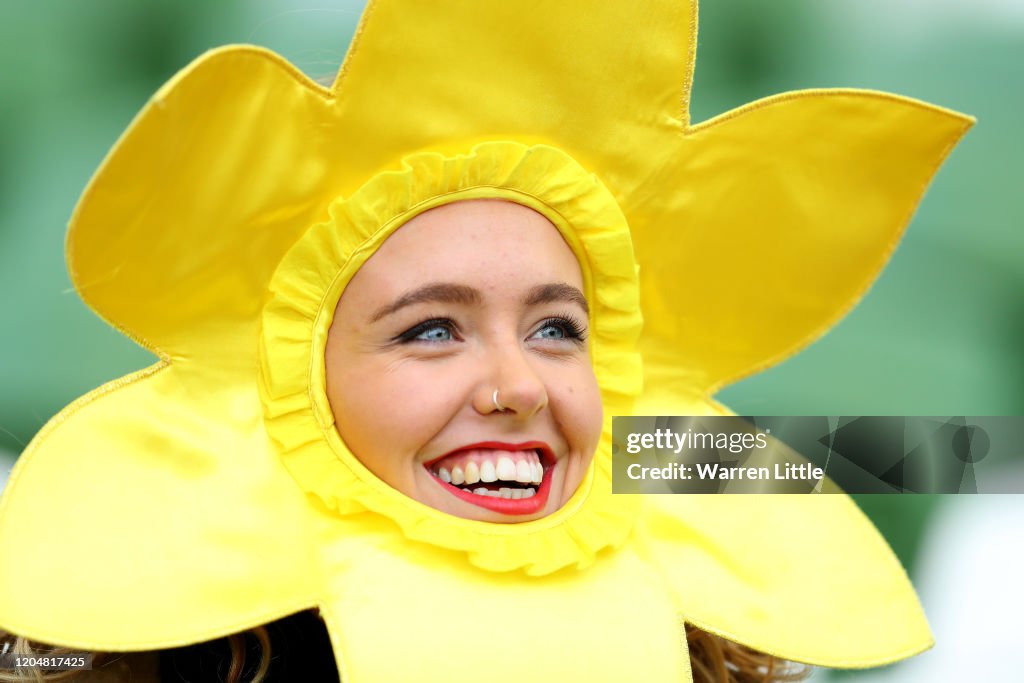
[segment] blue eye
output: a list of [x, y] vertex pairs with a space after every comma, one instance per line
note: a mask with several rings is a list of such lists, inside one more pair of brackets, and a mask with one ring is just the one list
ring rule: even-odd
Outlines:
[[431, 319], [416, 325], [394, 338], [394, 341], [402, 343], [422, 342], [431, 343], [442, 343], [452, 341], [456, 339], [454, 322], [448, 319]]
[[415, 335], [412, 339], [423, 341], [437, 342], [442, 341], [448, 341], [452, 339], [451, 331], [448, 327], [440, 325], [435, 325], [424, 330]]
[[566, 332], [562, 327], [551, 324], [548, 324], [543, 327], [537, 332], [535, 336], [544, 339], [562, 339], [566, 337]]
[[544, 321], [531, 338], [546, 340], [568, 340], [578, 344], [583, 342], [586, 336], [584, 326], [573, 318], [567, 317], [556, 317]]

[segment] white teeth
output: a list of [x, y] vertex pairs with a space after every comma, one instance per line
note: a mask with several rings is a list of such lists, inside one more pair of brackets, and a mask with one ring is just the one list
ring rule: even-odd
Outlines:
[[473, 484], [480, 481], [480, 471], [478, 465], [474, 462], [471, 461], [466, 464], [464, 471], [464, 484]]
[[490, 490], [485, 487], [478, 487], [470, 491], [474, 494], [484, 496], [508, 499], [521, 499], [533, 497], [536, 493], [535, 489], [531, 487], [526, 489], [510, 488], [502, 487], [497, 490]]
[[506, 481], [515, 481], [517, 476], [517, 467], [510, 457], [500, 457], [497, 464], [496, 473], [497, 478]]
[[[443, 482], [459, 486], [466, 486], [465, 490], [470, 491], [475, 494], [512, 499], [530, 498], [536, 494], [536, 487], [542, 483], [544, 475], [544, 466], [532, 452], [526, 459], [515, 460], [509, 456], [491, 457], [481, 457], [480, 461], [468, 460], [449, 469], [445, 467], [438, 468], [436, 474]], [[518, 487], [504, 487], [492, 491], [485, 487], [471, 487], [478, 482], [490, 483], [500, 481], [535, 485], [525, 489]]]
[[498, 477], [493, 463], [489, 460], [484, 460], [480, 466], [480, 481], [488, 483], [496, 481]]

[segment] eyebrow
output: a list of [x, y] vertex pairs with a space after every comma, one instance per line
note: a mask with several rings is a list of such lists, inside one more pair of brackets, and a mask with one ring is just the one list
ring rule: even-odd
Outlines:
[[395, 301], [377, 310], [370, 318], [371, 324], [406, 307], [421, 303], [436, 303], [473, 304], [480, 302], [482, 298], [479, 291], [471, 287], [452, 283], [441, 283], [428, 284], [403, 294]]
[[552, 283], [536, 286], [530, 290], [524, 300], [525, 305], [530, 306], [545, 303], [564, 301], [574, 303], [580, 306], [585, 313], [589, 315], [589, 307], [586, 298], [578, 288], [564, 283]]
[[[479, 290], [465, 285], [439, 282], [428, 284], [405, 293], [393, 302], [378, 309], [370, 318], [371, 324], [406, 307], [423, 303], [476, 304], [481, 302], [482, 296]], [[577, 304], [589, 315], [589, 308], [586, 298], [579, 289], [565, 283], [550, 283], [533, 287], [524, 298], [524, 304], [528, 306], [561, 301], [565, 301]]]

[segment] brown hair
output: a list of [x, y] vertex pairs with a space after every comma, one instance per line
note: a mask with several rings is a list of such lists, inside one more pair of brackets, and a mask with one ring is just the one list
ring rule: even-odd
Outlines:
[[778, 683], [804, 680], [810, 673], [810, 668], [802, 665], [797, 665], [768, 654], [760, 652], [709, 633], [691, 625], [686, 625], [686, 634], [694, 683]]
[[[795, 667], [791, 663], [710, 634], [687, 624], [686, 634], [694, 683], [780, 683], [803, 680], [809, 673], [808, 667]], [[246, 635], [255, 638], [259, 647], [260, 659], [256, 672], [246, 683], [261, 683], [266, 677], [270, 662], [271, 645], [266, 629], [260, 627], [227, 638], [231, 653], [231, 662], [224, 683], [243, 683], [242, 675], [246, 667]], [[69, 683], [82, 678], [81, 672], [44, 672], [38, 669], [21, 669], [17, 670], [0, 670], [0, 683], [46, 683], [64, 681]], [[69, 652], [63, 648], [44, 647], [22, 638], [0, 632], [0, 651], [22, 655]], [[97, 669], [113, 668], [122, 660], [117, 654], [97, 653], [94, 663]], [[137, 680], [129, 671], [124, 680]]]

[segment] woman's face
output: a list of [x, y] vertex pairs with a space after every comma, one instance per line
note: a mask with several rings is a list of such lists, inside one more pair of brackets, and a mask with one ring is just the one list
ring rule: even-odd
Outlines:
[[560, 508], [576, 491], [596, 448], [602, 428], [602, 406], [587, 344], [588, 314], [579, 265], [555, 227], [539, 213], [517, 204], [495, 200], [473, 200], [445, 205], [418, 215], [394, 233], [352, 278], [337, 306], [326, 349], [327, 392], [342, 439], [366, 467], [391, 487], [429, 506], [462, 518], [515, 523], [542, 517]]

